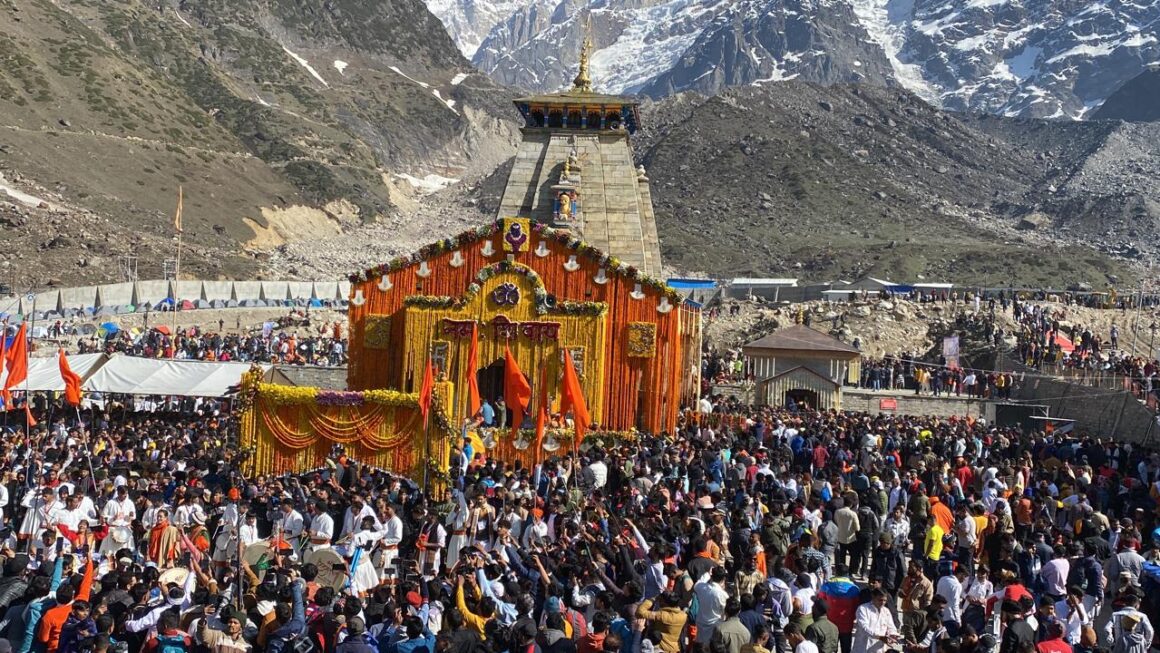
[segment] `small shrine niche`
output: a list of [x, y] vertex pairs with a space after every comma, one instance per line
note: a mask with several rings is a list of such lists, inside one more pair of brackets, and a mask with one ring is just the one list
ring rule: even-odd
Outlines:
[[551, 187], [551, 191], [554, 195], [553, 202], [553, 221], [558, 226], [568, 226], [573, 225], [579, 221], [581, 216], [580, 197], [581, 166], [579, 153], [573, 139], [571, 150], [562, 167], [558, 182]]

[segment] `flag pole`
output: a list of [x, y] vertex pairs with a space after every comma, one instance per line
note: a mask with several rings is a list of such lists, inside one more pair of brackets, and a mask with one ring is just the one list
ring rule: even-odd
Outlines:
[[[32, 293], [32, 308], [30, 322], [30, 326], [27, 335], [27, 342], [25, 348], [25, 370], [29, 369], [30, 365], [31, 350], [34, 342], [35, 325], [36, 305], [36, 295]], [[28, 422], [31, 415], [31, 396], [29, 388], [29, 375], [26, 370], [24, 380], [24, 396], [26, 407], [25, 434], [27, 439], [31, 441], [31, 428]]]
[[173, 357], [176, 358], [177, 336], [178, 285], [180, 278], [180, 272], [182, 248], [182, 238], [183, 232], [182, 223], [183, 201], [183, 188], [179, 184], [179, 194], [175, 220], [175, 227], [177, 236], [176, 245], [176, 255], [172, 295], [173, 303], [172, 307], [171, 334], [173, 349]]

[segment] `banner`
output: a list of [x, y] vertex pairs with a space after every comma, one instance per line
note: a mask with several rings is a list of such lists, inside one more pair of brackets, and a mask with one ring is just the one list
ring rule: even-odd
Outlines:
[[943, 356], [947, 367], [952, 368], [959, 368], [959, 338], [957, 335], [943, 338]]

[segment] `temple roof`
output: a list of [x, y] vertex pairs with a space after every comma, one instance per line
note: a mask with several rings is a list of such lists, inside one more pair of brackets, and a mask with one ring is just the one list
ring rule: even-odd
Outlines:
[[799, 351], [810, 351], [860, 354], [859, 350], [848, 344], [832, 336], [799, 324], [777, 330], [759, 339], [744, 345], [743, 349], [775, 349]]

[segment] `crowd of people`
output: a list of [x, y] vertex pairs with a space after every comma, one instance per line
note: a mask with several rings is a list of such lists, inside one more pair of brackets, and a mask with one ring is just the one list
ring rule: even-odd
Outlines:
[[979, 421], [751, 407], [713, 397], [700, 413], [687, 412], [676, 432], [621, 441], [608, 434], [530, 467], [473, 450], [468, 439], [452, 450], [448, 487], [427, 491], [408, 480], [350, 461], [337, 448], [323, 468], [277, 477], [242, 477], [232, 417], [210, 409], [197, 414], [97, 413], [83, 424], [41, 417], [27, 438], [11, 433], [0, 444], [3, 577], [0, 581], [0, 632], [14, 650], [71, 653], [115, 651], [276, 651], [362, 653], [876, 653], [1050, 653], [1103, 651], [1145, 653], [1153, 639], [1149, 571], [1157, 556], [1156, 509], [1160, 494], [1160, 455], [1147, 448], [1084, 436], [1027, 435]]
[[117, 353], [137, 357], [230, 362], [229, 361], [327, 366], [341, 366], [347, 363], [347, 343], [344, 326], [341, 322], [323, 323], [313, 327], [308, 322], [296, 328], [269, 325], [246, 332], [239, 328], [233, 333], [226, 331], [224, 321], [219, 321], [217, 329], [197, 327], [180, 328], [175, 333], [163, 325], [139, 332], [122, 329], [114, 333], [97, 334], [78, 340], [77, 353]]

